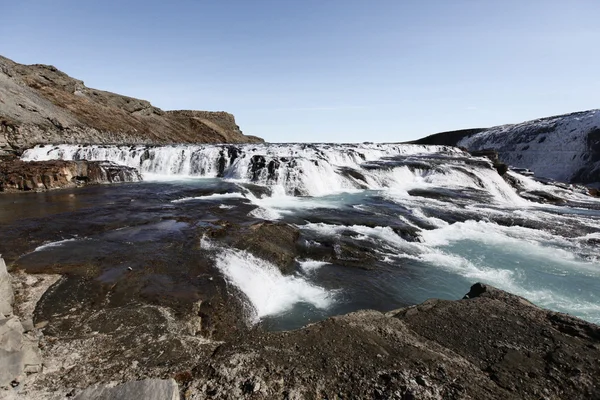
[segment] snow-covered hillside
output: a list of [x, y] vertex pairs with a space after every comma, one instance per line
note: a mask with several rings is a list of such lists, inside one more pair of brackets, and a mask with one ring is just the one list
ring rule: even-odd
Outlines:
[[592, 183], [600, 183], [600, 109], [582, 112], [530, 121], [514, 125], [506, 125], [487, 129], [479, 133], [465, 137], [455, 144], [471, 150], [492, 149], [497, 150], [502, 161], [514, 167], [527, 168], [535, 172], [537, 176], [554, 179], [565, 182]]

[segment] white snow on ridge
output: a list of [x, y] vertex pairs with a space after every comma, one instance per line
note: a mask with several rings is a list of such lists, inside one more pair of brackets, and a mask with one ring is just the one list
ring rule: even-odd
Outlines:
[[588, 140], [588, 133], [596, 129], [600, 129], [600, 110], [593, 110], [584, 112], [525, 122], [514, 125], [506, 125], [495, 127], [462, 139], [456, 144], [473, 150], [494, 149], [498, 151], [503, 162], [515, 167], [531, 169], [538, 176], [566, 182], [570, 181], [578, 171], [585, 167], [600, 168], [600, 160], [591, 165], [590, 160], [591, 155]]

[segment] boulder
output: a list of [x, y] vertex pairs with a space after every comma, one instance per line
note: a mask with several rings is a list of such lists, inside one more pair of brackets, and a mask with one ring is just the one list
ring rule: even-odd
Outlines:
[[179, 392], [177, 383], [172, 379], [165, 380], [157, 379], [146, 379], [139, 381], [128, 382], [115, 386], [103, 385], [99, 385], [86, 389], [74, 398], [76, 400], [131, 400], [135, 399], [154, 400], [179, 400]]
[[278, 266], [282, 273], [292, 273], [294, 269], [294, 261], [297, 253], [296, 244], [299, 237], [299, 233], [298, 228], [288, 224], [283, 223], [265, 222], [261, 222], [252, 225], [248, 228], [243, 230], [242, 234], [233, 246], [248, 251], [256, 256], [266, 260]]
[[0, 314], [7, 316], [11, 315], [14, 301], [14, 296], [11, 284], [11, 280], [10, 276], [7, 271], [6, 265], [4, 260], [0, 256]]
[[0, 320], [0, 387], [6, 387], [12, 382], [19, 379], [25, 373], [40, 372], [42, 363], [37, 341], [29, 336], [24, 334], [24, 330], [22, 324], [16, 316], [11, 317]]
[[277, 222], [258, 222], [248, 226], [232, 224], [226, 221], [217, 221], [214, 225], [205, 232], [211, 239], [217, 239], [225, 244], [241, 250], [247, 251], [255, 256], [270, 262], [278, 267], [282, 273], [287, 274], [294, 272], [295, 259], [298, 254], [297, 243], [300, 236], [299, 229], [289, 224]]

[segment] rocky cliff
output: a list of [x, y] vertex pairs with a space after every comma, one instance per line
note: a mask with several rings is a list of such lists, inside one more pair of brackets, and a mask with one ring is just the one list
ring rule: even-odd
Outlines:
[[581, 112], [529, 121], [513, 125], [506, 125], [485, 129], [474, 129], [439, 133], [416, 141], [413, 143], [462, 146], [471, 151], [487, 149], [497, 150], [501, 161], [514, 167], [531, 169], [538, 176], [571, 183], [600, 184], [600, 109]]
[[37, 144], [62, 143], [113, 144], [228, 143], [263, 142], [260, 138], [243, 135], [231, 114], [223, 112], [191, 111], [163, 111], [146, 101], [86, 87], [82, 81], [70, 77], [53, 66], [45, 65], [22, 65], [0, 56], [0, 151], [19, 151]]

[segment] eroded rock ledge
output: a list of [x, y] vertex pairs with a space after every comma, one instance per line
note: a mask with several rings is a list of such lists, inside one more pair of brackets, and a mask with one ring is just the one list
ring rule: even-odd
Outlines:
[[65, 161], [59, 160], [51, 161], [25, 162], [12, 158], [0, 159], [0, 192], [23, 191], [38, 191], [79, 186], [90, 184], [100, 184], [122, 182], [132, 182], [141, 181], [142, 177], [136, 169], [105, 161]]

